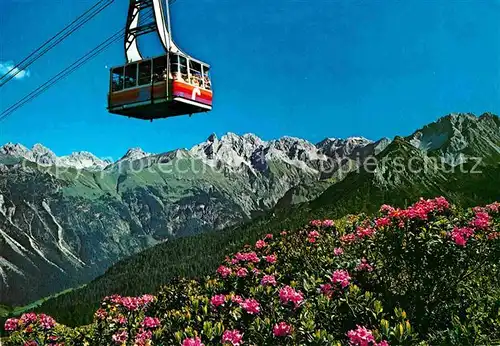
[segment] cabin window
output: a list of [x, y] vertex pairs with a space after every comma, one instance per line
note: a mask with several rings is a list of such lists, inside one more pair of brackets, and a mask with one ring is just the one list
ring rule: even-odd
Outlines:
[[209, 71], [209, 67], [205, 65], [202, 66], [203, 80], [202, 78], [203, 83], [203, 87], [208, 90], [211, 90], [211, 83]]
[[125, 88], [131, 88], [136, 87], [137, 83], [137, 64], [131, 64], [126, 66], [125, 67]]
[[172, 77], [174, 80], [186, 82], [188, 81], [187, 60], [185, 57], [180, 56], [176, 54], [172, 54], [171, 57], [171, 63]]
[[111, 81], [112, 87], [111, 89], [113, 93], [114, 92], [123, 90], [124, 80], [124, 69], [123, 67], [120, 67], [112, 69], [112, 83]]
[[201, 64], [197, 62], [193, 61], [189, 61], [190, 71], [190, 84], [191, 84], [195, 86], [202, 86], [202, 73]]
[[151, 84], [151, 72], [152, 64], [151, 60], [147, 60], [140, 63], [139, 64], [139, 74], [138, 85], [140, 86], [144, 85]]
[[153, 80], [155, 83], [158, 82], [165, 81], [167, 77], [167, 69], [166, 58], [164, 57], [160, 57], [153, 60]]

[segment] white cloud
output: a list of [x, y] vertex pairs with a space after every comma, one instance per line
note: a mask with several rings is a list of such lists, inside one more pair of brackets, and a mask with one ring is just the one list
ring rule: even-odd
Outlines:
[[18, 68], [14, 68], [15, 64], [11, 61], [6, 61], [8, 62], [0, 62], [0, 77], [4, 76], [7, 73], [11, 70], [13, 70], [9, 73], [12, 75], [16, 74], [15, 75], [14, 79], [19, 80], [30, 77], [30, 71], [28, 70], [19, 70]]

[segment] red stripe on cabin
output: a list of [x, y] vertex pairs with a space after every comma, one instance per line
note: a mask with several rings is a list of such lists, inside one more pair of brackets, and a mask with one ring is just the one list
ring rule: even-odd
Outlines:
[[[195, 101], [208, 105], [212, 105], [213, 94], [212, 91], [207, 90], [179, 81], [173, 81], [173, 95], [176, 96]], [[200, 93], [192, 93], [197, 87]]]

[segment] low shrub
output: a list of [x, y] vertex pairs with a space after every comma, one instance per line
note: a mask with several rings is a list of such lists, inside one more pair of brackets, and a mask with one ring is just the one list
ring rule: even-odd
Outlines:
[[92, 324], [72, 329], [58, 324], [46, 315], [25, 314], [19, 319], [9, 319], [4, 328], [11, 333], [5, 345], [216, 345], [357, 345], [362, 346], [411, 345], [496, 345], [500, 339], [500, 204], [496, 203], [467, 210], [461, 210], [450, 205], [443, 197], [428, 200], [420, 200], [405, 210], [383, 205], [378, 216], [350, 215], [338, 220], [314, 220], [301, 229], [268, 235], [225, 260], [213, 275], [200, 280], [178, 279], [163, 288], [156, 296], [124, 297], [116, 295], [104, 298]]

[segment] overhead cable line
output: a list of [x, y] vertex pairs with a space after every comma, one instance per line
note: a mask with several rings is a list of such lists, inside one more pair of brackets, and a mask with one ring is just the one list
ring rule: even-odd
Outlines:
[[[125, 34], [121, 28], [120, 30], [105, 40], [69, 66], [61, 71], [46, 82], [5, 110], [0, 115], [0, 121], [2, 121], [15, 111], [43, 93], [52, 86], [74, 72], [86, 63], [111, 46], [111, 45], [119, 40], [124, 38]], [[144, 19], [151, 19], [153, 15], [152, 11], [146, 15]]]
[[6, 73], [0, 77], [0, 87], [2, 87], [20, 73], [24, 71], [38, 59], [71, 35], [110, 5], [115, 0], [100, 0], [64, 28], [54, 35], [42, 45], [13, 67]]

